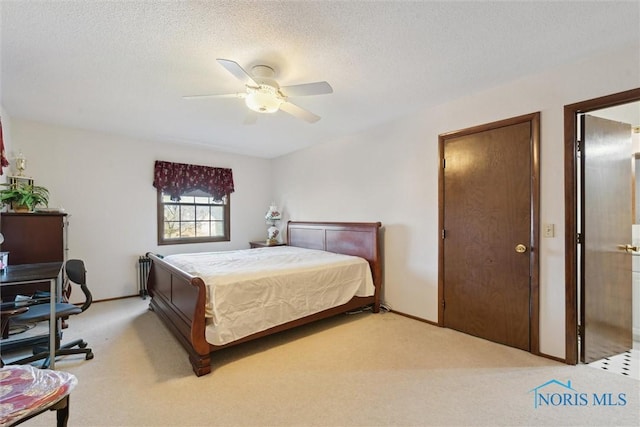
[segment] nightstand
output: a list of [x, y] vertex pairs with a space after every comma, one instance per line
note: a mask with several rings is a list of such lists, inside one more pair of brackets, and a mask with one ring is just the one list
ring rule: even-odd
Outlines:
[[250, 244], [250, 248], [259, 248], [263, 247], [280, 246], [286, 246], [286, 243], [281, 243], [269, 244], [265, 241], [264, 240], [262, 241], [255, 241], [249, 242]]

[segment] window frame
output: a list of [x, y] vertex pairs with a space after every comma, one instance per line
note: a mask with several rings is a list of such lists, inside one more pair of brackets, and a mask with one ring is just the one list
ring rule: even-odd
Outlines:
[[[164, 218], [164, 210], [165, 204], [162, 199], [163, 197], [163, 191], [157, 188], [157, 244], [160, 245], [186, 244], [193, 243], [200, 243], [219, 242], [230, 241], [230, 194], [226, 194], [226, 202], [224, 205], [223, 213], [224, 235], [220, 236], [188, 237], [181, 237], [168, 239], [164, 237], [164, 227], [165, 223]], [[212, 204], [208, 204], [208, 206], [215, 206]]]

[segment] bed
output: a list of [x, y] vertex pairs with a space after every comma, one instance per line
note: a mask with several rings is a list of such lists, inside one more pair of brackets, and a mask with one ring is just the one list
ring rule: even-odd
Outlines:
[[[263, 322], [260, 330], [249, 333], [245, 330], [235, 334], [233, 325], [217, 337], [212, 334], [212, 320], [221, 315], [213, 309], [209, 296], [213, 293], [210, 274], [196, 274], [197, 267], [192, 268], [179, 256], [163, 257], [150, 253], [151, 265], [148, 281], [148, 291], [151, 298], [150, 309], [154, 311], [186, 350], [194, 372], [198, 377], [211, 372], [211, 353], [225, 348], [259, 338], [311, 322], [371, 305], [373, 313], [379, 311], [382, 286], [382, 264], [380, 242], [381, 223], [308, 222], [288, 221], [287, 226], [287, 246], [263, 248], [277, 254], [299, 255], [294, 248], [300, 248], [319, 251], [314, 258], [331, 258], [333, 254], [341, 254], [358, 260], [342, 260], [338, 262], [344, 270], [346, 262], [364, 263], [371, 281], [368, 293], [361, 285], [353, 296], [337, 296], [342, 285], [334, 285], [327, 293], [336, 296], [329, 298], [333, 303], [323, 302], [310, 314], [300, 314], [294, 309], [282, 323], [267, 316], [267, 323]], [[250, 267], [242, 267], [246, 283], [253, 283], [255, 272]], [[236, 314], [235, 319], [258, 317], [250, 309]], [[259, 249], [238, 250], [238, 255], [254, 254], [254, 258], [259, 258], [261, 253]], [[313, 303], [314, 299], [307, 296], [307, 303]], [[307, 264], [306, 270], [315, 269]], [[218, 323], [214, 329], [221, 329]], [[343, 283], [352, 283], [346, 279]], [[351, 269], [359, 268], [354, 265]], [[327, 275], [335, 277], [333, 273]]]

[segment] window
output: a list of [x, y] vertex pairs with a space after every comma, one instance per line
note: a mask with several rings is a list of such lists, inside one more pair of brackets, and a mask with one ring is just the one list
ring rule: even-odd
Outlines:
[[230, 241], [230, 195], [234, 190], [232, 170], [227, 168], [219, 168], [162, 161], [156, 161], [154, 169], [154, 180], [153, 185], [157, 190], [157, 209], [158, 245], [169, 244], [224, 241]]
[[170, 195], [158, 190], [158, 245], [170, 244], [224, 241], [230, 241], [230, 197], [226, 196], [217, 201], [208, 194], [200, 190], [196, 190], [183, 194], [178, 201], [172, 200]]

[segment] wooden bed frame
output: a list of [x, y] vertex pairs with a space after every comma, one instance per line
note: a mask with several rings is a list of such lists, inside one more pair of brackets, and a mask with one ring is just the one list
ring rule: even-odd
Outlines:
[[209, 344], [205, 338], [205, 312], [206, 294], [204, 281], [200, 278], [189, 274], [167, 263], [160, 257], [151, 253], [147, 254], [152, 260], [148, 281], [148, 290], [151, 297], [150, 308], [156, 313], [187, 351], [195, 374], [201, 376], [211, 372], [211, 353], [218, 350], [352, 310], [372, 304], [372, 312], [379, 312], [382, 283], [382, 262], [379, 238], [381, 223], [305, 222], [297, 222], [289, 221], [287, 225], [287, 245], [321, 250], [362, 257], [369, 262], [375, 287], [375, 295], [368, 297], [355, 297], [345, 304], [274, 327], [221, 346]]

